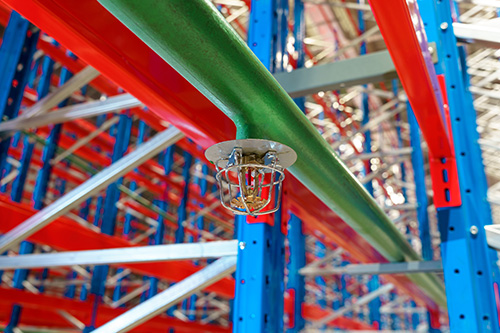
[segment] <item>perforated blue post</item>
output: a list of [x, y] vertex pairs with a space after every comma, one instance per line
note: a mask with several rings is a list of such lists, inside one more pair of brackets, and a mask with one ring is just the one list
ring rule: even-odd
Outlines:
[[305, 294], [305, 280], [303, 276], [299, 274], [299, 270], [306, 265], [305, 246], [305, 236], [303, 232], [303, 227], [302, 222], [299, 218], [292, 214], [288, 223], [288, 235], [290, 255], [288, 265], [288, 275], [287, 290], [293, 302], [293, 309], [292, 316], [294, 317], [289, 318], [289, 327], [287, 331], [291, 333], [299, 332], [305, 327], [305, 321], [302, 315], [302, 303], [304, 302]]
[[[235, 299], [233, 307], [233, 331], [238, 333], [251, 332], [283, 332], [284, 254], [284, 235], [281, 229], [281, 209], [274, 214], [274, 225], [269, 224], [263, 217], [262, 222], [248, 223], [245, 217], [239, 215], [235, 219], [236, 231], [240, 244], [236, 274], [235, 273], [236, 284]], [[252, 0], [249, 25], [248, 45], [264, 65], [272, 72], [281, 70], [286, 66], [283, 62], [286, 49], [287, 19], [287, 2], [283, 0]]]
[[[438, 209], [438, 218], [441, 237], [441, 249], [446, 289], [450, 327], [452, 332], [499, 332], [498, 305], [495, 300], [498, 296], [499, 271], [496, 262], [498, 258], [496, 252], [487, 247], [483, 225], [492, 224], [490, 208], [486, 198], [487, 184], [480, 149], [477, 143], [478, 135], [476, 128], [476, 115], [468, 89], [468, 82], [464, 82], [465, 61], [461, 62], [452, 25], [450, 2], [446, 1], [419, 0], [418, 2], [429, 42], [436, 42], [439, 62], [435, 66], [437, 73], [445, 75], [452, 131], [455, 149], [462, 202], [460, 207]], [[471, 232], [471, 227], [477, 228], [478, 232]]]

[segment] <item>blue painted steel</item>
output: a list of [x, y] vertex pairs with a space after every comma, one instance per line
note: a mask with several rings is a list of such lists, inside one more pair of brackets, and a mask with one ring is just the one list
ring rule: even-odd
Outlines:
[[178, 225], [177, 229], [175, 233], [175, 242], [180, 243], [184, 242], [185, 234], [185, 229], [183, 223], [187, 218], [187, 209], [189, 189], [190, 175], [190, 170], [192, 163], [193, 159], [192, 155], [187, 152], [183, 153], [184, 160], [184, 164], [183, 168], [182, 175], [184, 182], [183, 195], [177, 212], [178, 218]]
[[[320, 299], [317, 303], [321, 308], [325, 308], [327, 307], [326, 296], [326, 284], [325, 279], [321, 276], [317, 276], [315, 277], [314, 278], [315, 282], [324, 297]], [[326, 249], [325, 245], [320, 241], [318, 240], [315, 244], [315, 252], [316, 250], [315, 256], [319, 259], [321, 259], [325, 257]]]
[[[483, 226], [492, 223], [490, 208], [486, 198], [487, 185], [480, 150], [477, 143], [476, 116], [467, 86], [464, 82], [462, 71], [466, 71], [466, 67], [460, 67], [460, 56], [453, 31], [449, 1], [438, 1], [420, 0], [418, 2], [428, 39], [436, 43], [439, 61], [436, 65], [436, 72], [445, 74], [452, 129], [456, 154], [462, 202], [461, 207], [439, 209], [438, 218], [442, 242], [441, 247], [451, 331], [462, 332], [499, 332], [498, 305], [495, 301], [494, 283], [498, 283], [500, 275], [496, 263], [497, 257], [496, 252], [487, 247]], [[471, 226], [476, 226], [479, 230], [475, 236], [470, 233]]]
[[[403, 148], [403, 144], [401, 126], [401, 114], [399, 113], [395, 115], [396, 121], [396, 131], [398, 142], [398, 148]], [[395, 79], [391, 81], [393, 94], [397, 98], [399, 91], [398, 86], [399, 88], [399, 80]], [[406, 182], [406, 174], [405, 163], [401, 161], [400, 166], [401, 180], [403, 183]], [[402, 192], [405, 202], [407, 201], [406, 187], [402, 185]], [[395, 108], [399, 107], [399, 103], [396, 103], [394, 107]], [[409, 235], [410, 231], [411, 230], [407, 230]]]
[[[398, 315], [394, 314], [390, 314], [391, 322], [391, 326], [390, 326], [392, 330], [400, 330], [401, 328], [401, 321]], [[394, 292], [390, 292], [389, 300], [391, 301], [395, 301], [397, 298], [398, 297], [396, 293]]]
[[273, 269], [271, 261], [271, 257], [275, 255], [272, 251], [272, 229], [268, 224], [264, 223], [248, 224], [244, 216], [237, 216], [234, 222], [238, 224], [237, 233], [238, 239], [245, 247], [238, 250], [238, 262], [235, 276], [236, 284], [235, 298], [233, 312], [233, 332], [278, 332], [271, 328], [271, 322], [278, 319], [273, 316], [277, 312], [272, 299], [274, 295], [270, 295], [270, 284], [277, 281], [271, 281], [270, 273]]
[[[25, 183], [28, 173], [31, 159], [34, 147], [34, 142], [26, 135], [23, 140], [23, 149], [20, 161], [20, 165], [18, 168], [18, 175], [14, 180], [12, 184], [11, 193], [11, 199], [15, 202], [21, 202], [23, 197]], [[6, 167], [6, 174], [8, 173], [8, 169]]]
[[[118, 187], [122, 184], [123, 178], [120, 178], [118, 181], [108, 187], [106, 193], [104, 200], [104, 208], [101, 227], [101, 232], [105, 234], [112, 235], [114, 234], [116, 220], [117, 208], [115, 204], [119, 200], [120, 192]], [[120, 119], [118, 123], [115, 139], [115, 146], [113, 152], [112, 161], [113, 163], [120, 159], [125, 154], [130, 138], [130, 127], [132, 123], [132, 118], [126, 114], [119, 115]]]
[[[45, 146], [42, 154], [42, 159], [43, 165], [38, 174], [33, 195], [34, 205], [34, 209], [42, 209], [44, 205], [44, 201], [46, 194], [50, 177], [52, 173], [52, 165], [50, 162], [56, 155], [58, 145], [62, 128], [62, 124], [53, 125]], [[48, 94], [50, 86], [50, 79], [52, 72], [54, 61], [48, 57], [45, 57], [43, 65], [44, 80], [42, 81], [38, 91], [39, 98], [41, 98]], [[66, 83], [71, 78], [72, 74], [65, 68], [61, 69], [59, 84], [60, 86]], [[57, 106], [61, 107], [65, 107], [69, 99], [66, 99]]]
[[[156, 231], [153, 237], [150, 242], [150, 244], [158, 245], [164, 243], [165, 227], [164, 223], [165, 223], [163, 216], [159, 215], [158, 218], [158, 226]], [[162, 163], [165, 171], [165, 175], [169, 174], [172, 168], [173, 160], [174, 147], [170, 146], [161, 157]], [[158, 290], [158, 278], [154, 277], [149, 277], [150, 287], [148, 293], [148, 298], [152, 297], [157, 294]], [[168, 207], [168, 203], [166, 197], [155, 200], [155, 205], [163, 211], [167, 211]]]
[[[89, 287], [88, 289], [87, 284], [83, 284], [80, 291], [80, 297], [79, 297], [81, 301], [83, 301], [87, 300], [89, 291]], [[86, 271], [90, 273], [90, 270], [87, 266]]]
[[[70, 284], [66, 289], [64, 295], [64, 297], [72, 299], [75, 297], [76, 293], [76, 285], [74, 284]], [[69, 280], [73, 280], [77, 278], [77, 274], [74, 270], [67, 275], [67, 279]]]
[[[19, 169], [19, 174], [16, 178], [13, 183], [11, 197], [13, 201], [20, 202], [22, 199], [22, 195], [24, 191], [24, 185], [29, 169], [31, 159], [34, 147], [34, 143], [27, 135], [24, 139], [23, 152]], [[46, 96], [49, 91], [51, 80], [54, 62], [53, 60], [46, 56], [43, 61], [42, 70], [37, 89], [38, 100], [39, 100]], [[37, 200], [34, 194], [34, 199], [35, 203], [34, 208], [39, 209], [42, 207], [37, 207], [37, 203], [44, 200]], [[37, 190], [37, 186], [40, 187], [38, 180], [35, 185], [35, 194]], [[51, 165], [45, 162], [42, 171], [47, 165]], [[44, 190], [43, 195], [46, 194]]]
[[[17, 116], [22, 101], [24, 89], [26, 85], [30, 71], [33, 55], [36, 49], [36, 45], [40, 31], [17, 13], [13, 11], [9, 20], [8, 26], [5, 30], [0, 48], [0, 89], [0, 121], [13, 118]], [[3, 178], [6, 158], [11, 141], [11, 137], [3, 139], [0, 143], [0, 178]]]
[[[104, 200], [104, 208], [102, 216], [101, 233], [109, 235], [114, 235], [116, 224], [116, 220], [117, 210], [116, 203], [119, 199], [120, 195], [119, 187], [122, 183], [123, 177], [114, 183], [108, 186]], [[129, 144], [132, 122], [132, 117], [127, 114], [121, 114], [115, 133], [115, 143], [112, 158], [112, 164], [120, 159], [125, 153]], [[105, 292], [105, 283], [109, 270], [109, 265], [100, 265], [94, 267], [91, 282], [90, 292], [94, 295], [95, 303], [99, 303]], [[89, 326], [86, 327], [84, 331], [91, 331], [95, 325], [95, 320], [92, 320]], [[92, 317], [95, 318], [97, 309], [97, 305], [93, 308]], [[96, 218], [98, 214], [96, 211]]]
[[[21, 202], [25, 182], [32, 154], [34, 147], [34, 143], [30, 142], [29, 138], [25, 137], [24, 145], [19, 174], [14, 183], [11, 197], [14, 202]], [[48, 93], [50, 86], [50, 80], [52, 75], [52, 71], [54, 63], [49, 57], [45, 57], [42, 69], [40, 80], [37, 87], [38, 99], [43, 98]], [[29, 273], [29, 270], [23, 269], [14, 271], [13, 287], [20, 289], [24, 289], [23, 284]], [[19, 254], [25, 254], [32, 253], [34, 249], [34, 245], [28, 241], [23, 241], [20, 246]], [[34, 209], [39, 209], [42, 207], [37, 207], [37, 203], [44, 200], [42, 196], [38, 201], [34, 196]], [[41, 276], [42, 280], [45, 280], [48, 274], [48, 270], [44, 269]], [[16, 322], [16, 318], [11, 317], [11, 323]], [[28, 73], [24, 73], [24, 80], [26, 80]], [[43, 285], [39, 289], [42, 293], [43, 289]], [[38, 180], [35, 186], [35, 191], [38, 184]], [[17, 115], [17, 111], [11, 115]], [[29, 64], [25, 66], [29, 69]], [[22, 91], [17, 92], [22, 95]], [[16, 313], [14, 310], [12, 314]], [[23, 85], [24, 88], [25, 83]]]
[[[412, 150], [411, 158], [414, 178], [416, 199], [418, 207], [417, 208], [417, 215], [419, 230], [419, 236], [421, 243], [422, 258], [425, 260], [433, 260], [434, 256], [434, 252], [432, 246], [432, 239], [430, 231], [430, 226], [429, 217], [427, 209], [428, 205], [428, 200], [425, 179], [424, 159], [421, 146], [420, 129], [412, 109], [409, 103], [407, 103], [407, 115], [410, 132], [410, 141]], [[429, 324], [429, 328], [431, 332], [440, 332], [440, 328], [433, 327]], [[429, 319], [430, 314], [428, 314]]]
[[305, 280], [303, 276], [299, 274], [299, 270], [306, 265], [305, 246], [305, 236], [303, 232], [303, 227], [302, 222], [299, 218], [292, 214], [291, 213], [288, 223], [288, 235], [290, 255], [288, 265], [288, 276], [287, 289], [288, 291], [293, 290], [293, 294], [295, 295], [293, 312], [294, 318], [289, 318], [293, 322], [293, 326], [290, 326], [287, 331], [291, 333], [299, 332], [305, 327], [305, 321], [302, 315], [302, 303], [304, 302], [305, 294]]
[[[376, 324], [379, 329], [381, 328], [381, 322], [380, 307], [382, 306], [382, 302], [380, 298], [380, 296], [369, 303], [369, 307], [370, 311], [369, 318], [372, 324]], [[379, 278], [376, 274], [370, 278], [370, 279], [368, 283], [368, 288], [369, 292], [375, 291], [376, 290], [380, 287], [380, 283]]]
[[[24, 289], [24, 287], [22, 284], [25, 280], [27, 276], [29, 270], [19, 269], [15, 270], [13, 280], [13, 287], [19, 289]], [[28, 242], [21, 242], [20, 247], [19, 254], [25, 254], [32, 253], [34, 249], [34, 245], [32, 243]]]
[[[189, 198], [190, 169], [192, 165], [193, 159], [192, 155], [185, 151], [183, 154], [184, 164], [182, 172], [182, 176], [184, 181], [183, 195], [177, 212], [178, 218], [178, 224], [177, 229], [175, 233], [175, 243], [183, 243], [185, 239], [185, 230], [184, 223], [187, 218], [187, 206]], [[188, 310], [187, 309], [188, 301], [187, 299], [182, 302], [181, 306], [184, 311]]]
[[419, 126], [409, 103], [407, 103], [407, 115], [410, 132], [410, 141], [412, 149], [411, 159], [416, 189], [416, 200], [418, 205], [417, 210], [417, 217], [419, 225], [419, 234], [421, 242], [422, 256], [424, 260], [433, 260], [433, 254], [432, 241], [430, 232], [429, 217], [427, 209], [428, 205], [428, 200], [426, 188], [424, 162], [423, 155], [421, 147], [421, 143]]
[[[247, 223], [245, 216], [236, 216], [235, 221], [235, 232], [241, 244], [245, 244], [245, 249], [239, 248], [237, 268], [235, 276], [236, 282], [235, 300], [233, 304], [233, 332], [283, 332], [284, 252], [284, 235], [281, 230], [281, 210], [274, 214], [274, 226], [264, 222], [254, 223]], [[288, 10], [287, 1], [281, 0], [253, 0], [250, 15], [249, 26], [248, 45], [270, 72], [283, 69], [285, 65], [283, 61], [286, 48], [287, 22], [286, 16]]]
[[104, 196], [100, 195], [97, 199], [95, 212], [93, 221], [93, 225], [101, 227], [99, 226], [101, 226], [103, 211], [104, 200]]
[[8, 325], [5, 327], [4, 332], [7, 333], [13, 333], [15, 329], [19, 322], [22, 310], [22, 308], [17, 304], [12, 307], [11, 315], [10, 317], [11, 319]]
[[[420, 322], [420, 317], [418, 313], [414, 312], [411, 317], [411, 322], [412, 324], [411, 328], [414, 330], [416, 330]], [[417, 308], [417, 304], [413, 301], [410, 301], [410, 303], [411, 309], [415, 310]]]
[[[362, 103], [361, 108], [363, 112], [362, 125], [366, 125], [369, 121], [369, 97], [367, 93], [362, 93]], [[371, 131], [366, 131], [364, 136], [365, 138], [364, 142], [363, 147], [365, 153], [371, 153]], [[365, 23], [362, 11], [358, 11], [358, 26], [361, 33], [365, 32]], [[371, 172], [371, 163], [369, 159], [364, 163], [365, 167], [364, 173], [367, 175]], [[373, 186], [372, 181], [368, 181], [364, 186], [373, 197]], [[360, 45], [360, 55], [366, 54], [366, 42], [362, 41]], [[367, 88], [367, 85], [364, 85], [364, 88]], [[357, 1], [360, 2], [360, 0]]]
[[[182, 177], [184, 181], [183, 195], [179, 206], [177, 211], [178, 219], [178, 224], [177, 229], [175, 232], [175, 242], [180, 243], [184, 242], [185, 236], [185, 229], [183, 223], [187, 218], [187, 206], [189, 195], [190, 170], [193, 160], [193, 156], [184, 150], [183, 156], [184, 160], [184, 164], [182, 172]], [[173, 316], [173, 312], [177, 309], [177, 304], [168, 309], [166, 313], [170, 316]], [[188, 301], [184, 300], [181, 304], [181, 308], [185, 311], [187, 310], [187, 305]], [[167, 151], [166, 155], [173, 154], [173, 150]]]
[[[208, 182], [206, 177], [208, 176], [208, 169], [209, 171], [208, 165], [204, 164], [202, 164], [202, 177], [199, 178], [200, 194], [203, 198], [205, 198], [207, 194]], [[197, 219], [196, 223], [199, 230], [204, 230], [205, 226], [205, 220], [204, 218], [201, 214]], [[208, 317], [207, 308], [207, 303], [209, 302], [205, 302], [202, 308], [203, 312], [202, 311], [201, 319], [204, 319]], [[204, 209], [204, 204], [200, 203], [200, 209]], [[213, 227], [211, 223], [209, 227], [209, 232], [211, 232], [210, 227], [211, 226]]]
[[[125, 218], [123, 229], [123, 236], [127, 239], [131, 239], [134, 232], [135, 231], [132, 225], [136, 218], [130, 213], [126, 211]], [[126, 277], [122, 277], [117, 280], [117, 282], [113, 292], [113, 301], [117, 301], [127, 292], [127, 288], [122, 285], [123, 280], [126, 280]], [[139, 121], [139, 131], [138, 136], [136, 141], [136, 145], [142, 144], [145, 140], [148, 131], [148, 127], [143, 121]], [[149, 290], [141, 294], [141, 301], [146, 298], [156, 294], [157, 286], [157, 279], [151, 278]], [[131, 181], [129, 187], [130, 190], [134, 192], [136, 191], [138, 187], [136, 181]], [[115, 274], [119, 274], [123, 272], [123, 268], [118, 268]], [[139, 172], [137, 167], [134, 172]]]
[[[300, 68], [304, 66], [305, 62], [304, 42], [305, 36], [305, 22], [304, 5], [302, 0], [295, 0], [294, 5], [294, 30], [293, 32], [295, 41], [294, 44], [294, 48], [297, 55], [296, 64], [296, 68]], [[294, 98], [294, 101], [301, 110], [305, 113], [305, 97]]]
[[28, 81], [27, 83], [28, 87], [33, 88], [34, 88], [35, 81], [37, 74], [39, 63], [40, 65], [41, 58], [37, 58], [35, 62], [32, 64], [32, 68], [28, 77]]
[[[114, 302], [117, 301], [123, 297], [127, 290], [127, 288], [122, 285], [122, 282], [127, 279], [126, 278], [125, 276], [122, 276], [117, 279], [116, 285], [113, 291], [113, 296], [112, 298]], [[122, 268], [118, 268], [116, 272], [116, 274], [120, 274], [125, 270]], [[123, 308], [124, 304], [122, 304]]]

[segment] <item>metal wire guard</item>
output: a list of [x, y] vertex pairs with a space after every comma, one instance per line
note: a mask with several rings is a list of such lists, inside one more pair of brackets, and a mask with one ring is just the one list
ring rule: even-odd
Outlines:
[[[250, 215], [255, 216], [273, 213], [278, 210], [281, 200], [281, 186], [285, 176], [283, 169], [275, 167], [254, 163], [249, 163], [238, 165], [231, 165], [224, 168], [219, 167], [220, 160], [215, 163], [218, 170], [216, 177], [219, 184], [220, 196], [221, 204], [226, 208], [239, 215]], [[244, 169], [251, 169], [250, 173], [256, 174], [253, 178], [253, 187], [241, 182], [243, 177], [237, 176], [238, 182], [231, 180], [231, 172], [241, 175]], [[269, 207], [273, 197], [277, 197], [273, 194], [276, 184], [278, 187], [278, 196], [273, 206]], [[268, 188], [267, 198], [263, 200], [263, 191]], [[266, 174], [271, 176], [269, 178], [269, 183], [265, 183]], [[253, 193], [249, 193], [247, 187], [251, 188]], [[226, 185], [229, 196], [225, 195], [226, 189]], [[259, 181], [259, 175], [262, 183], [257, 184]], [[233, 196], [233, 188], [236, 192]], [[258, 188], [258, 194], [254, 193]], [[276, 180], [276, 174], [279, 175]]]

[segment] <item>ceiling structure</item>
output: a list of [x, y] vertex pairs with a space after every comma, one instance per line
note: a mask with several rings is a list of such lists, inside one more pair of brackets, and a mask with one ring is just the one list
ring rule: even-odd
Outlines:
[[[234, 125], [204, 97], [128, 30], [126, 37], [112, 39], [109, 34], [125, 33], [125, 28], [108, 13], [97, 2], [85, 1], [57, 9], [57, 2], [26, 1], [5, 1], [0, 18], [2, 26], [7, 27], [11, 6], [42, 29], [37, 48], [32, 57], [38, 69], [33, 71], [23, 95], [21, 116], [39, 108], [44, 95], [53, 97], [64, 85], [64, 72], [71, 72], [76, 83], [51, 109], [65, 99], [70, 107], [85, 103], [80, 110], [101, 104], [83, 120], [78, 117], [65, 120], [56, 152], [49, 163], [44, 158], [54, 127], [40, 117], [31, 125], [11, 123], [18, 132], [9, 150], [8, 169], [3, 175], [0, 205], [8, 221], [2, 224], [0, 232], [5, 233], [33, 215], [37, 178], [47, 162], [53, 166], [45, 196], [37, 209], [52, 203], [174, 123], [188, 138], [178, 139], [174, 148], [167, 149], [126, 174], [121, 181], [99, 191], [31, 237], [34, 253], [86, 250], [164, 243], [227, 240], [234, 239], [234, 217], [220, 206], [213, 167], [204, 159], [203, 150], [214, 142], [234, 138]], [[305, 96], [305, 114], [349, 169], [373, 196], [416, 252], [423, 253], [419, 228], [418, 202], [412, 158], [411, 125], [407, 115], [407, 97], [395, 74], [388, 78], [354, 85], [316, 91]], [[3, 272], [0, 293], [1, 321], [8, 324], [15, 300], [23, 307], [20, 323], [23, 332], [37, 326], [73, 332], [87, 326], [99, 326], [193, 273], [206, 266], [210, 259], [161, 263], [151, 266], [132, 264], [110, 266], [102, 299], [89, 295], [97, 267], [83, 265], [31, 270], [21, 281], [13, 269]], [[335, 312], [329, 309], [347, 309], [346, 314], [328, 322], [330, 326], [342, 329], [372, 329], [373, 303], [359, 301], [372, 292], [381, 289], [379, 308], [382, 328], [424, 331], [428, 330], [427, 313], [431, 298], [405, 276], [385, 275], [380, 278], [378, 289], [373, 287], [374, 275], [335, 275], [322, 277], [311, 274], [305, 278], [305, 317], [308, 329], [315, 331], [320, 321]], [[306, 30], [304, 67], [324, 66], [387, 50], [368, 2], [333, 1], [305, 1]], [[291, 200], [290, 209], [303, 220], [306, 234], [306, 255], [308, 267], [327, 269], [368, 262], [386, 262], [382, 255], [292, 177], [286, 177]], [[500, 122], [500, 71], [498, 46], [469, 40], [465, 48], [483, 158], [489, 184], [488, 199], [491, 203], [495, 222], [500, 218], [500, 180], [497, 175], [500, 163], [497, 157]], [[228, 276], [194, 295], [176, 308], [143, 324], [142, 329], [150, 332], [170, 327], [178, 331], [228, 332], [231, 326], [230, 299], [234, 297], [235, 280]], [[498, 26], [498, 5], [494, 1], [458, 2], [456, 7], [458, 22]], [[215, 0], [214, 4], [243, 40], [247, 40], [250, 1]], [[422, 140], [419, 145], [423, 151], [433, 260], [440, 260], [440, 238], [430, 182], [427, 144]], [[285, 71], [292, 72], [297, 64], [292, 15], [289, 15], [289, 29], [283, 61]], [[31, 161], [26, 164], [26, 181], [17, 204], [10, 200], [30, 143], [33, 147]], [[97, 15], [94, 21], [82, 22], [73, 19], [79, 11]], [[114, 215], [115, 225], [107, 235], [102, 234], [107, 214]], [[285, 296], [285, 309], [291, 307], [292, 299], [288, 292]], [[159, 224], [166, 225], [160, 241], [157, 237]], [[23, 248], [15, 246], [8, 254], [22, 253]], [[442, 328], [446, 331], [447, 317], [441, 313]], [[101, 60], [94, 53], [101, 48], [104, 55]], [[43, 93], [42, 82], [48, 82], [49, 90]], [[100, 301], [98, 312], [90, 309]], [[292, 14], [294, 3], [290, 0], [289, 10]], [[123, 55], [119, 48], [128, 45]], [[148, 67], [156, 65], [158, 73]], [[31, 34], [38, 30], [30, 25]]]

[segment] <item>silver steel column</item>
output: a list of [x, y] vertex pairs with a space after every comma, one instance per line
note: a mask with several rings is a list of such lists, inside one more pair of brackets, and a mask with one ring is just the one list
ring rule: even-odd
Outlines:
[[226, 241], [218, 241], [203, 243], [186, 243], [133, 247], [83, 251], [66, 252], [45, 254], [31, 254], [10, 257], [4, 256], [0, 257], [0, 270], [19, 269], [46, 267], [71, 266], [76, 265], [97, 265], [114, 264], [160, 262], [182, 260], [194, 260], [206, 258], [217, 258], [237, 255], [238, 240], [230, 240]]
[[93, 333], [119, 333], [128, 331], [157, 315], [163, 312], [170, 307], [183, 300], [200, 290], [210, 285], [235, 271], [237, 258], [234, 256], [219, 259], [219, 260], [188, 277], [148, 300], [140, 304], [93, 331]]
[[184, 137], [184, 136], [175, 126], [170, 128], [158, 134], [148, 141], [140, 146], [134, 151], [130, 153], [74, 189], [48, 206], [38, 212], [0, 238], [0, 254], [17, 244], [48, 224], [57, 218], [63, 215], [90, 197], [96, 194], [101, 190], [141, 164]]

